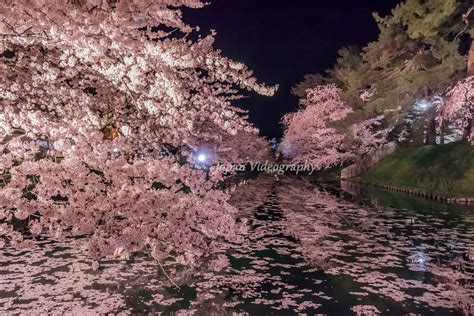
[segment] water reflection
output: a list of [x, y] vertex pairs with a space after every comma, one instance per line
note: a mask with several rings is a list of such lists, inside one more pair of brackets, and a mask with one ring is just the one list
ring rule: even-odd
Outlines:
[[230, 267], [219, 273], [207, 271], [187, 271], [184, 267], [166, 266], [165, 270], [174, 281], [180, 284], [180, 289], [173, 287], [157, 265], [144, 256], [137, 256], [126, 261], [103, 263], [97, 271], [91, 268], [90, 261], [72, 246], [44, 241], [33, 249], [24, 252], [9, 250], [0, 261], [0, 312], [29, 312], [33, 309], [39, 313], [62, 312], [171, 312], [221, 315], [234, 312], [244, 312], [252, 314], [324, 313], [337, 314], [353, 313], [366, 315], [380, 313], [389, 314], [414, 313], [459, 314], [472, 312], [474, 259], [473, 212], [467, 207], [444, 206], [372, 189], [343, 185], [344, 192], [334, 184], [320, 183], [301, 178], [260, 176], [244, 185], [232, 187], [232, 204], [239, 208], [239, 216], [248, 221], [249, 229], [242, 244], [230, 245], [223, 249], [231, 263]]

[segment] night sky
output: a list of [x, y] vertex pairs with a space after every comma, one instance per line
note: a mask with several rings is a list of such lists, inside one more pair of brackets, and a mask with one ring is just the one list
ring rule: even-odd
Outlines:
[[250, 119], [261, 131], [262, 135], [271, 138], [281, 136], [282, 131], [279, 122], [283, 115], [298, 108], [298, 99], [289, 92], [292, 86], [303, 80], [305, 73], [320, 73], [332, 67], [336, 61], [338, 49], [352, 45], [363, 47], [368, 43], [377, 39], [378, 29], [372, 17], [372, 12], [378, 12], [382, 15], [387, 15], [400, 0], [332, 0], [327, 1], [305, 0], [211, 0], [211, 4], [202, 9], [185, 12], [185, 21], [194, 26], [199, 25], [203, 33], [213, 29], [217, 30], [216, 48], [222, 50], [223, 55], [244, 63], [252, 69], [259, 80], [271, 84], [280, 84], [280, 90], [275, 97], [263, 97], [252, 94], [240, 104], [250, 111]]

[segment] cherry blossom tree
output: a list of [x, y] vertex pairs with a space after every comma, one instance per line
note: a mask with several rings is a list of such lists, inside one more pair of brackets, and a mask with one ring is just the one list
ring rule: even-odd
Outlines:
[[347, 139], [345, 143], [350, 150], [358, 156], [365, 156], [373, 154], [375, 151], [380, 149], [387, 144], [387, 137], [392, 128], [384, 128], [383, 125], [384, 116], [381, 115], [376, 117], [370, 118], [361, 122], [351, 125], [349, 129], [350, 133], [346, 134]]
[[279, 148], [279, 152], [293, 163], [312, 163], [316, 168], [321, 169], [341, 164], [346, 160], [352, 158], [352, 154], [345, 151], [343, 147], [344, 134], [340, 133], [338, 130], [330, 125], [343, 119], [352, 111], [342, 100], [339, 95], [339, 90], [334, 84], [330, 85], [318, 86], [307, 90], [307, 97], [301, 101], [301, 105], [304, 107], [295, 113], [288, 114], [282, 120], [286, 129], [282, 143]]
[[340, 97], [340, 91], [334, 83], [327, 85], [319, 85], [306, 91], [308, 96], [300, 102], [303, 108], [296, 112], [286, 115], [283, 120], [286, 130], [279, 152], [293, 163], [311, 163], [318, 169], [324, 169], [340, 165], [347, 161], [369, 155], [387, 143], [387, 136], [390, 130], [383, 127], [384, 116], [377, 116], [352, 124], [348, 123], [346, 119], [353, 111]]
[[[234, 209], [227, 204], [227, 196], [214, 188], [215, 182], [222, 179], [218, 173], [207, 179], [202, 171], [180, 164], [174, 156], [161, 157], [160, 153], [170, 146], [195, 148], [203, 137], [199, 126], [204, 122], [212, 122], [219, 134], [257, 133], [244, 116], [232, 106], [232, 101], [241, 97], [239, 91], [246, 90], [269, 96], [278, 88], [259, 84], [245, 65], [221, 56], [219, 51], [213, 50], [214, 33], [192, 42], [187, 37], [198, 29], [183, 23], [180, 7], [201, 8], [204, 4], [198, 0], [137, 1], [65, 0], [7, 0], [0, 3], [0, 52], [1, 56], [0, 101], [0, 245], [26, 246], [30, 241], [25, 236], [47, 233], [54, 238], [84, 237], [90, 253], [95, 259], [147, 250], [158, 260], [172, 256], [177, 262], [192, 263], [199, 257], [209, 253], [216, 245], [215, 240], [234, 241], [241, 226], [233, 220]], [[23, 231], [14, 225], [19, 219], [28, 225]], [[211, 133], [203, 136], [214, 141], [219, 138]]]
[[464, 138], [469, 140], [474, 144], [473, 120], [474, 116], [474, 75], [460, 81], [448, 91], [445, 98], [441, 99], [438, 103], [438, 126], [441, 128], [450, 124], [464, 131]]

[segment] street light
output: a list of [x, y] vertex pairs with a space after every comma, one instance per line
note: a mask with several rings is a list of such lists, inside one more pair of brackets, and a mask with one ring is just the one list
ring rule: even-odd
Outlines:
[[199, 154], [198, 157], [198, 161], [201, 162], [205, 162], [207, 158], [206, 155], [202, 154]]

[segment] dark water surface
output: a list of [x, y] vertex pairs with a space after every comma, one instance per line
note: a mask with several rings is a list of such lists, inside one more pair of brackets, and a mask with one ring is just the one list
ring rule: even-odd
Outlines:
[[342, 185], [300, 178], [261, 176], [233, 189], [231, 203], [239, 209], [239, 217], [248, 221], [250, 229], [245, 235], [245, 242], [225, 250], [232, 266], [219, 273], [189, 269], [168, 265], [163, 266], [170, 278], [180, 285], [179, 289], [171, 284], [161, 268], [145, 256], [136, 256], [127, 260], [102, 262], [98, 270], [92, 269], [90, 259], [72, 245], [44, 240], [32, 249], [4, 251], [0, 259], [0, 313], [70, 313], [83, 314], [117, 312], [218, 315], [237, 313], [248, 313], [254, 315], [330, 314], [334, 315], [369, 314], [399, 315], [408, 313], [441, 315], [474, 314], [474, 210], [468, 207], [443, 205], [369, 188], [359, 187], [346, 183]]

